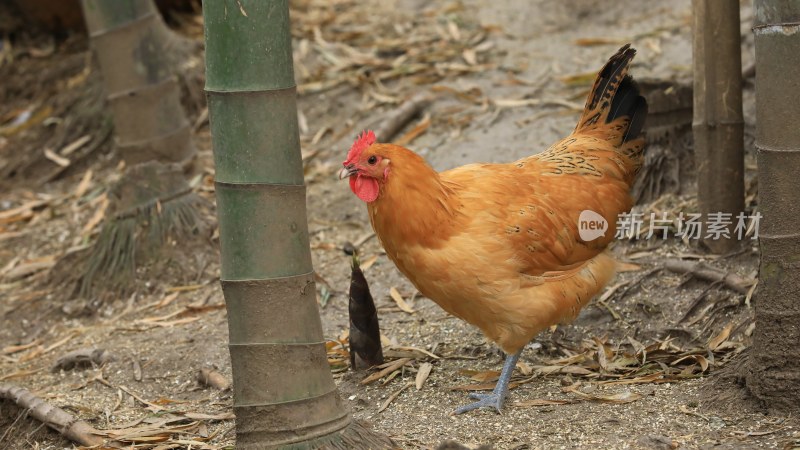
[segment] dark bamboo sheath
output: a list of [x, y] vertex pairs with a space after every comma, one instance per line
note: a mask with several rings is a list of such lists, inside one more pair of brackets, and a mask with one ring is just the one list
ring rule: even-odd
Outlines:
[[754, 340], [747, 380], [748, 389], [772, 408], [788, 410], [800, 403], [800, 352], [796, 343], [800, 340], [800, 229], [798, 222], [800, 215], [800, 190], [797, 177], [800, 170], [800, 84], [796, 72], [800, 64], [800, 1], [756, 0], [754, 5], [756, 65], [756, 110], [757, 118], [756, 145], [758, 162], [759, 206], [762, 216], [759, 237], [761, 256], [758, 290], [755, 297], [756, 326], [753, 336]]
[[350, 424], [349, 413], [339, 398], [329, 368], [319, 315], [308, 238], [304, 182], [299, 140], [288, 9], [288, 1], [206, 0], [203, 5], [206, 35], [206, 85], [215, 162], [217, 206], [220, 220], [221, 280], [227, 305], [234, 392], [234, 409], [237, 419], [237, 449], [289, 446], [334, 433]]

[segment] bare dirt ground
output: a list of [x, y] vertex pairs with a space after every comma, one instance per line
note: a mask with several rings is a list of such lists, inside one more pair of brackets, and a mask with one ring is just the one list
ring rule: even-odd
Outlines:
[[[439, 170], [474, 161], [508, 161], [540, 151], [572, 130], [587, 89], [586, 74], [593, 74], [621, 43], [631, 42], [639, 51], [633, 71], [636, 77], [685, 82], [691, 77], [690, 2], [508, 1], [467, 0], [437, 4], [415, 0], [357, 2], [305, 0], [291, 4], [314, 268], [325, 281], [317, 284], [325, 334], [331, 341], [345, 341], [350, 259], [341, 250], [344, 243], [357, 241], [378, 308], [388, 359], [409, 358], [408, 363], [375, 383], [361, 385], [368, 373], [353, 373], [342, 363], [345, 347], [332, 343], [330, 358], [335, 377], [356, 418], [393, 437], [402, 448], [432, 448], [451, 438], [471, 448], [484, 444], [500, 449], [603, 448], [795, 448], [800, 446], [800, 424], [793, 415], [767, 415], [737, 384], [736, 367], [745, 361], [753, 324], [749, 294], [663, 269], [667, 260], [701, 261], [749, 280], [757, 278], [757, 242], [749, 241], [733, 254], [716, 259], [678, 238], [621, 240], [613, 250], [626, 267], [599, 300], [587, 307], [575, 323], [539, 337], [524, 353], [503, 415], [486, 410], [455, 417], [448, 413], [466, 401], [467, 389], [485, 388], [502, 364], [502, 355], [475, 330], [419, 297], [372, 240], [365, 208], [334, 175], [355, 133], [380, 123], [400, 102], [421, 91], [437, 98], [401, 135]], [[62, 42], [17, 30], [14, 58], [0, 66], [0, 172], [4, 175], [0, 206], [0, 380], [22, 386], [104, 431], [150, 426], [150, 439], [129, 436], [128, 444], [143, 448], [222, 448], [234, 446], [231, 394], [198, 384], [197, 371], [211, 366], [230, 379], [226, 315], [219, 283], [218, 245], [213, 205], [213, 164], [207, 125], [202, 120], [202, 96], [186, 95], [193, 121], [199, 117], [195, 138], [199, 153], [194, 190], [211, 201], [203, 212], [210, 229], [189, 242], [172, 243], [158, 259], [139, 269], [135, 293], [100, 303], [72, 296], [78, 265], [72, 258], [96, 238], [108, 182], [120, 171], [110, 140], [104, 135], [98, 70], [88, 56], [86, 39], [77, 35]], [[73, 444], [29, 417], [8, 401], [0, 401], [0, 448], [71, 448]], [[56, 360], [71, 350], [102, 347], [115, 357], [101, 367], [51, 371]], [[692, 212], [696, 204], [687, 178], [683, 193], [638, 206], [638, 211]], [[60, 150], [86, 135], [91, 137], [63, 171], [43, 150]], [[202, 27], [197, 15], [177, 14], [170, 19], [180, 33], [201, 41]], [[751, 9], [746, 1], [742, 10], [744, 65], [752, 64]], [[401, 310], [388, 293], [393, 286], [413, 308], [411, 313]], [[751, 83], [747, 84], [746, 107], [749, 135], [753, 124]], [[8, 128], [28, 109], [32, 123], [19, 131]], [[415, 385], [423, 363], [433, 368], [420, 390]]]

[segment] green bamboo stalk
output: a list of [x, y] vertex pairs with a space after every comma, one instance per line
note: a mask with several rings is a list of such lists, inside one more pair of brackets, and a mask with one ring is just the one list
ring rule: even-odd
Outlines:
[[234, 410], [237, 420], [237, 449], [266, 448], [392, 448], [392, 441], [372, 434], [353, 422], [337, 391], [331, 375], [317, 306], [307, 227], [305, 190], [299, 140], [288, 5], [287, 0], [205, 0], [203, 5], [206, 47], [206, 84], [216, 172], [216, 193], [220, 227], [221, 281], [227, 306], [234, 393]]
[[693, 127], [695, 158], [697, 166], [698, 200], [700, 211], [707, 220], [711, 213], [730, 213], [729, 238], [705, 239], [704, 244], [716, 253], [729, 252], [739, 244], [734, 232], [735, 218], [744, 208], [744, 170], [741, 47], [739, 3], [732, 1], [708, 0], [693, 0], [693, 52], [694, 100]]
[[173, 70], [170, 52], [173, 38], [160, 16], [152, 0], [81, 0], [84, 17], [101, 68], [115, 127], [115, 137], [119, 153], [129, 165], [150, 161], [189, 163], [195, 153], [191, 137], [191, 130], [180, 102], [180, 90]]
[[800, 340], [800, 235], [798, 231], [798, 219], [800, 215], [800, 190], [797, 183], [797, 175], [800, 171], [800, 115], [800, 85], [797, 80], [797, 69], [800, 65], [800, 0], [755, 0], [756, 108], [757, 120], [756, 143], [758, 161], [759, 205], [763, 218], [759, 236], [761, 251], [759, 283], [755, 298], [756, 327], [753, 336], [753, 346], [746, 379], [749, 390], [773, 409], [786, 410], [796, 408], [800, 401], [800, 348], [796, 345]]

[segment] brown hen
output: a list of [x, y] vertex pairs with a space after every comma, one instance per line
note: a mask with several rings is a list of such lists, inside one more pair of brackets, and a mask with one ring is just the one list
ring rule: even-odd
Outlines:
[[[431, 299], [448, 312], [480, 328], [487, 337], [498, 344], [508, 356], [496, 388], [491, 394], [473, 394], [479, 401], [455, 410], [460, 413], [483, 406], [500, 409], [507, 393], [508, 381], [523, 347], [539, 333], [552, 325], [571, 321], [615, 274], [615, 261], [604, 251], [615, 235], [617, 215], [629, 211], [633, 203], [629, 190], [642, 161], [644, 140], [641, 134], [648, 106], [628, 72], [635, 50], [626, 45], [610, 58], [597, 76], [578, 124], [572, 134], [540, 153], [506, 164], [472, 164], [437, 173], [419, 155], [403, 147], [375, 142], [374, 133], [365, 131], [351, 147], [339, 178], [349, 178], [352, 191], [367, 204], [370, 221], [388, 256], [423, 295]], [[600, 224], [608, 224], [596, 233], [581, 233], [579, 220], [585, 211]]]

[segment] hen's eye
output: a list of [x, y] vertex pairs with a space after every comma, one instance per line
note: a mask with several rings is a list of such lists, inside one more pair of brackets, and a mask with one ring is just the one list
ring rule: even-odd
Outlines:
[[372, 165], [376, 164], [377, 160], [377, 157], [374, 155], [373, 155], [368, 158], [368, 162], [371, 166]]

